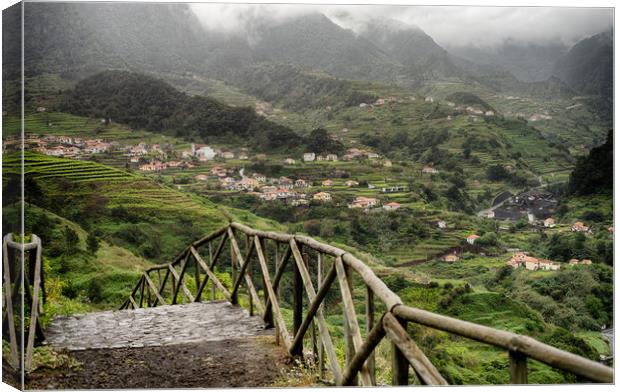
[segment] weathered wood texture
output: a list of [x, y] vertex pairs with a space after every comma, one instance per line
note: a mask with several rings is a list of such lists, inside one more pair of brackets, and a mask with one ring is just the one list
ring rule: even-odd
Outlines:
[[[350, 253], [331, 245], [322, 243], [307, 236], [261, 231], [233, 221], [228, 225], [192, 243], [168, 264], [148, 268], [123, 305], [122, 309], [166, 304], [166, 296], [170, 296], [169, 303], [175, 303], [179, 291], [190, 301], [200, 301], [202, 292], [208, 281], [230, 302], [237, 304], [239, 290], [243, 284], [249, 295], [249, 310], [260, 314], [268, 327], [274, 327], [278, 339], [292, 356], [304, 355], [303, 344], [306, 335], [310, 334], [314, 360], [318, 356], [319, 370], [322, 376], [326, 356], [335, 385], [356, 385], [358, 377], [364, 387], [376, 385], [374, 370], [374, 350], [383, 338], [387, 337], [393, 345], [393, 383], [399, 385], [409, 383], [408, 368], [412, 367], [418, 380], [424, 384], [445, 385], [445, 380], [407, 333], [406, 323], [414, 323], [502, 348], [509, 352], [511, 383], [527, 383], [527, 359], [532, 358], [556, 368], [568, 371], [596, 382], [613, 383], [613, 369], [585, 358], [549, 346], [530, 338], [406, 306], [366, 264]], [[344, 329], [346, 348], [345, 369], [341, 368], [324, 314], [323, 303], [334, 281], [338, 282], [345, 320]], [[227, 241], [230, 247], [232, 282], [228, 288], [214, 275], [215, 268]], [[361, 284], [357, 291], [363, 289], [366, 297], [365, 305], [366, 335], [364, 340], [358, 321], [354, 300], [355, 282]], [[292, 298], [280, 299], [280, 285], [284, 276], [292, 278]], [[292, 304], [293, 322], [292, 334], [288, 331], [282, 315], [282, 306], [287, 303]], [[190, 292], [184, 282], [193, 257], [196, 293]], [[258, 273], [262, 286], [263, 302], [252, 280], [252, 275]], [[208, 246], [210, 262], [208, 266], [197, 251], [203, 246]], [[165, 272], [164, 277], [158, 279], [158, 288], [149, 276], [150, 271]], [[375, 322], [376, 302], [386, 312]], [[244, 253], [239, 247], [235, 233], [245, 240]], [[316, 268], [311, 264], [309, 254], [316, 254]], [[316, 287], [309, 271], [317, 271]], [[6, 289], [5, 297], [10, 298], [12, 290]], [[318, 352], [313, 342], [318, 337]], [[258, 260], [258, 271], [255, 266], [252, 260]], [[201, 279], [201, 270], [207, 275]], [[314, 331], [315, 324], [318, 329], [318, 336]], [[156, 298], [151, 302], [151, 293]], [[331, 266], [327, 262], [333, 259]]]
[[[3, 285], [5, 290], [3, 301], [3, 327], [8, 334], [8, 338], [10, 357], [7, 362], [16, 370], [30, 371], [35, 344], [44, 341], [43, 330], [41, 326], [40, 319], [46, 299], [44, 288], [44, 282], [41, 239], [32, 233], [30, 243], [17, 242], [13, 240], [13, 235], [9, 233], [3, 237], [2, 249], [3, 255]], [[22, 335], [18, 333], [25, 327], [22, 316], [29, 316], [29, 324], [28, 329], [23, 331], [27, 339], [25, 343], [22, 342]], [[17, 320], [18, 327], [15, 326]]]

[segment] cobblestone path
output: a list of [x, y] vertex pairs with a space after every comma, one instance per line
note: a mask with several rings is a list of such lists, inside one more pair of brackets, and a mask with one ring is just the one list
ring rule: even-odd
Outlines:
[[151, 308], [143, 308], [132, 310], [108, 311], [56, 318], [46, 330], [46, 340], [51, 346], [71, 350], [77, 350], [107, 348], [128, 348], [151, 347], [175, 344], [228, 340], [274, 333], [270, 331], [265, 331], [263, 321], [258, 317], [250, 317], [245, 310], [224, 301], [212, 301], [212, 302], [177, 305], [167, 305]]

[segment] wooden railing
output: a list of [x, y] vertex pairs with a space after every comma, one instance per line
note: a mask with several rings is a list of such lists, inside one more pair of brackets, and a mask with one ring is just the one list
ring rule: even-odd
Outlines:
[[[35, 343], [44, 341], [44, 337], [39, 318], [46, 300], [42, 259], [42, 251], [41, 240], [33, 233], [30, 243], [21, 243], [13, 241], [13, 236], [9, 233], [3, 237], [2, 249], [3, 255], [3, 284], [4, 288], [3, 299], [3, 337], [9, 341], [10, 355], [8, 362], [15, 370], [30, 370]], [[22, 329], [25, 334], [27, 329], [27, 342], [22, 345]], [[22, 356], [22, 349], [25, 349], [25, 357]]]
[[[407, 332], [407, 323], [414, 323], [508, 350], [510, 363], [510, 382], [514, 384], [527, 384], [527, 362], [530, 358], [596, 382], [613, 383], [613, 369], [585, 358], [555, 348], [528, 337], [452, 318], [404, 305], [399, 297], [386, 286], [367, 265], [348, 252], [305, 236], [259, 231], [238, 223], [232, 223], [192, 243], [169, 264], [155, 266], [145, 271], [121, 309], [137, 308], [202, 300], [207, 283], [211, 281], [211, 297], [216, 298], [216, 289], [220, 296], [234, 304], [239, 304], [242, 294], [251, 314], [258, 312], [269, 327], [275, 327], [277, 342], [282, 343], [292, 357], [304, 355], [304, 342], [308, 340], [319, 370], [323, 375], [326, 363], [335, 385], [376, 385], [375, 370], [375, 350], [384, 337], [390, 341], [392, 348], [392, 384], [397, 385], [408, 385], [410, 366], [420, 383], [431, 385], [447, 385], [446, 381]], [[326, 299], [335, 281], [338, 285], [344, 318], [343, 332], [345, 359], [342, 367], [327, 323], [325, 313]], [[365, 298], [365, 340], [360, 327], [354, 300], [355, 288], [364, 290]], [[292, 306], [292, 329], [287, 327], [283, 314], [284, 299]], [[291, 294], [286, 298], [282, 294], [285, 273], [292, 278]], [[227, 287], [218, 277], [218, 270], [229, 270], [232, 278]], [[230, 247], [230, 266], [222, 263], [227, 241]], [[254, 282], [256, 276], [260, 277], [260, 291], [256, 289]], [[186, 285], [190, 280], [195, 287], [193, 293]], [[200, 249], [207, 253], [206, 262], [201, 255]], [[238, 242], [243, 242], [243, 253]], [[304, 292], [306, 297], [304, 313]]]

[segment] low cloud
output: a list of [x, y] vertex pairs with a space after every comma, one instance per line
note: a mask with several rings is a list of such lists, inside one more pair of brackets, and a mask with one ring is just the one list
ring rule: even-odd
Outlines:
[[203, 3], [190, 5], [206, 28], [226, 33], [234, 33], [246, 35], [256, 21], [264, 21], [275, 23], [307, 14], [322, 12], [340, 26], [357, 32], [361, 31], [367, 22], [375, 18], [388, 18], [419, 27], [432, 37], [442, 46], [465, 46], [472, 45], [482, 47], [494, 46], [507, 41], [518, 43], [538, 43], [559, 42], [570, 45], [585, 37], [596, 34], [613, 26], [613, 10], [609, 8], [526, 7], [421, 6], [321, 5], [232, 4], [207, 4]]

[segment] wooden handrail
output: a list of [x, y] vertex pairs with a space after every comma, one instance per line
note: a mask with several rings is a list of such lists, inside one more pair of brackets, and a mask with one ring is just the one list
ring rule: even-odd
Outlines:
[[448, 332], [477, 341], [503, 348], [512, 352], [519, 352], [553, 367], [568, 371], [595, 381], [608, 383], [613, 381], [613, 369], [585, 358], [556, 348], [540, 342], [530, 337], [509, 332], [441, 315], [423, 310], [402, 305], [392, 309], [395, 315], [404, 319], [442, 331]]
[[[393, 383], [400, 385], [408, 383], [408, 371], [410, 365], [422, 383], [444, 386], [447, 382], [406, 332], [407, 321], [457, 335], [507, 350], [510, 358], [510, 375], [512, 384], [527, 383], [527, 359], [532, 358], [555, 368], [568, 371], [596, 382], [613, 383], [613, 369], [577, 355], [549, 346], [529, 337], [445, 316], [404, 305], [399, 297], [363, 262], [349, 252], [306, 236], [257, 230], [235, 221], [193, 242], [169, 263], [148, 268], [123, 305], [122, 309], [165, 304], [163, 295], [169, 275], [174, 304], [179, 288], [190, 301], [200, 301], [200, 296], [208, 281], [228, 300], [235, 304], [240, 287], [245, 282], [252, 315], [254, 306], [269, 326], [275, 326], [277, 341], [281, 341], [290, 355], [303, 355], [303, 340], [309, 332], [316, 352], [315, 319], [319, 329], [321, 374], [323, 363], [322, 355], [326, 353], [336, 385], [356, 385], [358, 376], [364, 385], [375, 385], [373, 352], [383, 337], [391, 340], [393, 355]], [[341, 370], [322, 309], [327, 293], [334, 282], [338, 282], [345, 313], [344, 337], [347, 349], [345, 368]], [[295, 279], [293, 287], [293, 336], [286, 328], [282, 314], [278, 290], [287, 265], [292, 268]], [[366, 296], [367, 337], [364, 341], [357, 321], [350, 272], [356, 273], [363, 283]], [[214, 269], [227, 241], [230, 245], [232, 286], [230, 292], [215, 275]], [[197, 295], [192, 295], [184, 284], [184, 273], [191, 259], [195, 261]], [[250, 263], [257, 259], [263, 284], [262, 299], [252, 283]], [[308, 266], [308, 251], [318, 254], [317, 284], [315, 288]], [[266, 240], [274, 241], [277, 245], [274, 260], [275, 269], [273, 278], [269, 270]], [[374, 321], [375, 297], [385, 306], [385, 311], [378, 321]], [[158, 289], [148, 273], [167, 271]], [[210, 263], [204, 261], [197, 250], [208, 243]], [[236, 239], [236, 232], [246, 236], [245, 256]], [[334, 259], [328, 274], [323, 272], [324, 260], [323, 256], [329, 256]], [[307, 297], [306, 316], [302, 315], [302, 297], [304, 290]], [[212, 254], [212, 242], [221, 237], [216, 253]], [[279, 243], [286, 245], [286, 251], [281, 255]], [[200, 283], [200, 270], [207, 275]], [[151, 292], [156, 296], [155, 302], [150, 301]], [[287, 262], [292, 255], [293, 262]], [[140, 299], [136, 301], [138, 290]], [[145, 295], [150, 297], [143, 301]]]

